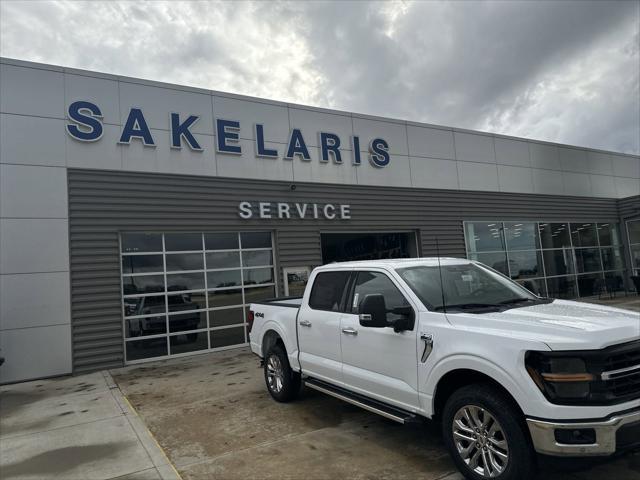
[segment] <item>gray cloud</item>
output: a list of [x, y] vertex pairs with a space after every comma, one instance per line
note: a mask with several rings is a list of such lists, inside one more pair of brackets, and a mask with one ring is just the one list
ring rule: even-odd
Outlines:
[[116, 73], [319, 106], [495, 132], [634, 153], [640, 152], [640, 58], [639, 49], [640, 1], [481, 2], [389, 2], [194, 3], [4, 2], [0, 6], [0, 53], [5, 56]]

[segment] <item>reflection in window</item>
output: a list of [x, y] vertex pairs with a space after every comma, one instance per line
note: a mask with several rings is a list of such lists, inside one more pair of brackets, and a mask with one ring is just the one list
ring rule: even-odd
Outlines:
[[257, 269], [246, 269], [243, 271], [244, 283], [246, 285], [260, 284], [269, 283], [273, 283], [273, 268], [259, 268]]
[[360, 307], [366, 296], [373, 294], [382, 294], [385, 300], [387, 311], [387, 321], [390, 323], [403, 317], [402, 316], [389, 311], [395, 308], [408, 306], [409, 304], [404, 296], [386, 274], [378, 272], [358, 272], [354, 288], [354, 298], [358, 297], [358, 304], [354, 309], [352, 305], [352, 312], [356, 313], [360, 312]]
[[[548, 283], [548, 295], [563, 298], [595, 295], [591, 284], [594, 279], [600, 278], [605, 283], [602, 291], [611, 292], [614, 285], [607, 286], [604, 273], [611, 271], [621, 272], [624, 278], [624, 255], [621, 249], [621, 238], [618, 223], [574, 222], [497, 222], [464, 222], [465, 236], [468, 258], [479, 261], [519, 281], [528, 278], [536, 278], [540, 282], [553, 277], [567, 277]], [[640, 272], [640, 221], [636, 221], [639, 243], [630, 245], [631, 257], [637, 264], [637, 272]], [[540, 286], [531, 286], [533, 291]], [[504, 232], [504, 241], [500, 240]], [[600, 291], [596, 281], [596, 290]]]
[[245, 303], [250, 303], [262, 301], [276, 297], [275, 286], [268, 286], [266, 287], [253, 287], [245, 289]]
[[602, 293], [604, 286], [604, 281], [602, 273], [598, 273], [596, 274], [578, 275], [578, 287], [580, 296], [584, 297], [587, 296], [593, 296]]
[[162, 243], [162, 234], [130, 233], [123, 233], [121, 238], [122, 252], [128, 253], [149, 252], [160, 252], [163, 250]]
[[540, 248], [537, 229], [537, 224], [533, 223], [527, 223], [505, 222], [504, 227], [506, 235], [507, 245], [507, 250], [533, 250]]
[[243, 252], [242, 255], [243, 267], [261, 266], [267, 266], [272, 264], [272, 254], [271, 249], [267, 251], [253, 251]]
[[204, 309], [206, 308], [206, 302], [204, 292], [197, 292], [193, 293], [186, 293], [170, 295], [167, 296], [168, 306], [169, 312], [176, 312], [193, 310]]
[[518, 279], [534, 277], [538, 277], [543, 275], [541, 255], [539, 251], [519, 251], [509, 253], [509, 265], [511, 278]]
[[604, 274], [605, 278], [605, 285], [607, 292], [616, 292], [624, 290], [624, 272], [620, 271], [615, 272], [607, 272]]
[[568, 276], [566, 277], [559, 277], [547, 278], [548, 295], [553, 298], [567, 299], [576, 298], [577, 296], [577, 290], [576, 281], [574, 276]]
[[227, 270], [207, 272], [207, 285], [209, 289], [216, 288], [221, 288], [235, 286], [239, 286], [241, 283], [241, 272], [238, 268], [238, 270]]
[[164, 315], [160, 316], [140, 318], [126, 319], [125, 324], [125, 337], [133, 337], [146, 336], [166, 333], [166, 317]]
[[577, 273], [582, 273], [593, 272], [602, 270], [602, 265], [600, 255], [600, 250], [596, 248], [587, 248], [583, 249], [576, 249], [575, 253], [577, 269]]
[[477, 252], [498, 251], [505, 250], [505, 245], [503, 228], [501, 222], [465, 223], [465, 231], [467, 242], [469, 252]]
[[126, 357], [128, 361], [157, 357], [167, 355], [167, 340], [165, 336], [162, 337], [142, 340], [136, 340], [125, 342], [126, 348]]
[[596, 224], [594, 223], [571, 223], [570, 225], [572, 241], [574, 247], [584, 247], [597, 246], [598, 244]]
[[125, 274], [147, 273], [154, 272], [163, 272], [163, 255], [130, 255], [122, 257], [122, 273]]
[[166, 254], [166, 267], [167, 271], [194, 270], [201, 270], [204, 268], [203, 263], [203, 257], [202, 253], [190, 253], [186, 254]]
[[169, 332], [177, 332], [202, 329], [207, 327], [207, 316], [206, 312], [191, 312], [184, 314], [173, 314], [169, 316]]
[[142, 276], [125, 277], [123, 280], [123, 291], [124, 295], [153, 293], [164, 291], [164, 275], [144, 275]]
[[210, 332], [211, 342], [211, 348], [216, 348], [240, 344], [245, 342], [245, 338], [244, 327], [235, 327], [233, 328], [229, 328], [213, 330]]
[[[634, 275], [640, 275], [640, 219], [638, 220], [631, 220], [626, 223], [629, 241], [631, 266], [632, 266]], [[640, 293], [640, 289], [638, 289], [638, 293]]]
[[349, 271], [335, 271], [333, 272], [322, 272], [317, 275], [313, 284], [309, 300], [309, 307], [315, 310], [340, 311], [341, 304], [344, 294], [346, 286], [350, 273]]
[[543, 249], [570, 248], [571, 246], [569, 223], [540, 223], [538, 228], [540, 233], [541, 241], [541, 245]]
[[620, 270], [624, 268], [624, 262], [622, 254], [622, 250], [618, 248], [604, 248], [600, 251], [602, 252], [603, 270]]
[[201, 251], [203, 247], [203, 243], [202, 234], [197, 234], [165, 234], [165, 247], [166, 251]]
[[228, 306], [235, 305], [240, 305], [244, 303], [242, 293], [242, 289], [226, 289], [224, 290], [210, 291], [208, 295], [209, 301], [209, 308]]
[[540, 279], [534, 279], [518, 280], [517, 283], [518, 283], [527, 289], [531, 292], [538, 296], [545, 297], [547, 296], [547, 292], [545, 283], [544, 279], [538, 278]]
[[210, 327], [215, 327], [231, 325], [244, 323], [243, 310], [242, 308], [232, 308], [230, 309], [224, 309], [211, 311], [209, 315], [210, 323]]
[[271, 234], [268, 232], [242, 232], [241, 235], [241, 243], [242, 249], [265, 248], [271, 248]]
[[166, 312], [166, 303], [164, 294], [155, 296], [131, 297], [124, 298], [124, 312], [125, 316], [134, 316], [156, 314]]
[[166, 274], [167, 281], [167, 290], [170, 291], [195, 290], [205, 288], [204, 272], [199, 272], [195, 273], [188, 273]]
[[213, 232], [209, 233], [124, 233], [121, 237], [122, 254], [121, 259], [126, 362], [199, 351], [246, 343], [246, 310], [249, 303], [275, 297], [276, 291], [273, 252], [270, 232]]
[[615, 246], [620, 245], [619, 230], [618, 232], [617, 224], [605, 223], [598, 223], [597, 226], [599, 241], [600, 246]]
[[506, 275], [509, 275], [509, 271], [507, 267], [507, 260], [506, 255], [503, 251], [498, 253], [484, 253], [470, 254], [469, 257], [470, 259], [475, 260], [484, 264]]
[[560, 250], [549, 250], [543, 251], [545, 272], [546, 270], [546, 276], [557, 276], [575, 273], [573, 262], [573, 255], [571, 249], [562, 249]]
[[217, 252], [213, 253], [207, 253], [206, 256], [207, 269], [217, 269], [240, 268], [240, 256], [239, 252]]
[[231, 250], [239, 248], [238, 237], [237, 233], [218, 233], [214, 234], [205, 234], [205, 246], [206, 250]]

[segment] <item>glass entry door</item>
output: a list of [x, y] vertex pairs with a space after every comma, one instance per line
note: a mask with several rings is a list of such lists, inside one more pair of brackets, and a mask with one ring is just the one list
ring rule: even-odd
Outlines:
[[321, 233], [322, 256], [324, 264], [335, 262], [362, 260], [369, 260], [395, 258], [409, 258], [418, 256], [415, 232], [396, 232], [394, 233]]

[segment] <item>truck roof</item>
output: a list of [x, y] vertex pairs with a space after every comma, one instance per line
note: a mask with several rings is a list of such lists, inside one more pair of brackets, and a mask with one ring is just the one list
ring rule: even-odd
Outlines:
[[378, 267], [395, 269], [396, 268], [416, 266], [429, 266], [448, 265], [459, 265], [468, 264], [472, 262], [471, 260], [462, 258], [444, 257], [420, 257], [418, 258], [388, 259], [374, 260], [351, 261], [343, 262], [335, 262], [318, 267], [319, 270], [329, 270], [337, 268], [368, 267]]

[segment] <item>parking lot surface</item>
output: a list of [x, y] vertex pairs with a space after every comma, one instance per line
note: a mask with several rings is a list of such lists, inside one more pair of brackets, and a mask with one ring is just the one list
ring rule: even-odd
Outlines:
[[[434, 424], [403, 426], [335, 399], [307, 389], [298, 401], [288, 404], [280, 404], [272, 400], [265, 388], [262, 371], [255, 357], [246, 348], [133, 366], [111, 371], [114, 379], [152, 432], [184, 480], [209, 479], [369, 479], [461, 479], [443, 447], [438, 426]], [[607, 478], [618, 480], [640, 480], [640, 453], [631, 453], [612, 460], [557, 462], [542, 461], [540, 479], [598, 480]]]
[[48, 480], [177, 480], [179, 476], [135, 412], [129, 405], [106, 371], [92, 374], [36, 381], [0, 387], [0, 478], [7, 480], [19, 479]]

